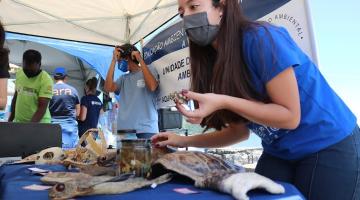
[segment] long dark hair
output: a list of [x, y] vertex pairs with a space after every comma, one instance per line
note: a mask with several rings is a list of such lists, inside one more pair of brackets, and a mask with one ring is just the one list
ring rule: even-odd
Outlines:
[[[238, 1], [234, 0], [227, 0], [224, 6], [217, 0], [212, 0], [213, 6], [218, 7], [223, 6], [223, 13], [217, 38], [217, 51], [210, 45], [204, 47], [196, 44], [190, 41], [191, 73], [191, 90], [196, 92], [205, 93], [212, 92], [210, 93], [222, 94], [251, 100], [266, 101], [267, 97], [259, 94], [252, 85], [252, 79], [247, 65], [244, 59], [243, 44], [243, 32], [256, 26], [262, 25], [260, 23], [249, 21], [243, 14]], [[203, 119], [201, 125], [206, 127], [205, 131], [209, 128], [216, 128], [218, 131], [228, 123], [235, 122], [247, 122], [248, 120], [233, 112], [226, 110], [219, 110]]]
[[9, 60], [8, 56], [9, 54], [9, 50], [6, 48], [4, 48], [5, 38], [5, 31], [3, 26], [0, 21], [0, 68], [6, 67], [4, 68], [9, 68]]

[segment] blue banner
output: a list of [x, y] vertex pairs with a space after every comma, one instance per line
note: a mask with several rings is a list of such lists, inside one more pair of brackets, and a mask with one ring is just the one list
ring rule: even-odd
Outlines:
[[244, 14], [250, 19], [252, 20], [256, 20], [261, 18], [270, 13], [289, 2], [291, 0], [241, 0], [241, 5], [243, 9]]
[[143, 53], [146, 64], [150, 64], [151, 63], [172, 52], [188, 47], [188, 41], [185, 32], [183, 28], [182, 22], [178, 22], [163, 31], [156, 36], [149, 42], [143, 47]]

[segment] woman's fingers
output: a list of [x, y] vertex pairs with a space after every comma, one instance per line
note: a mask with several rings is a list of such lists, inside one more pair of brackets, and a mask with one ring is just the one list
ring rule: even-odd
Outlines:
[[167, 145], [171, 145], [170, 144], [169, 140], [167, 140], [165, 141], [157, 142], [156, 145], [158, 147], [166, 147]]
[[156, 134], [153, 136], [151, 138], [152, 143], [156, 143], [155, 144], [160, 141], [163, 141], [168, 139], [168, 134], [170, 134], [166, 132], [162, 132], [157, 134]]
[[183, 107], [185, 106], [183, 106], [177, 102], [176, 105], [176, 107], [178, 110], [180, 112], [185, 116], [188, 118], [195, 118], [202, 117], [199, 115], [199, 111], [200, 110], [196, 109], [193, 111], [187, 110]]
[[186, 121], [193, 124], [200, 124], [202, 120], [202, 118], [187, 118]]
[[153, 144], [155, 144], [156, 147], [167, 147], [165, 146], [170, 145], [170, 139], [169, 141], [171, 134], [172, 133], [165, 132], [161, 132], [163, 133], [159, 133], [154, 136], [151, 137], [151, 140]]
[[183, 94], [186, 98], [187, 96], [187, 99], [191, 99], [193, 100], [200, 101], [202, 96], [202, 95], [203, 94], [194, 92], [187, 90], [182, 90], [182, 96]]

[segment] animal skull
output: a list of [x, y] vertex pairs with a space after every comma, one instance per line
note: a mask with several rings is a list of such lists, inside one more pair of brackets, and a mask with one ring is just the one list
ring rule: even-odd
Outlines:
[[66, 156], [65, 155], [62, 149], [58, 147], [53, 147], [42, 150], [39, 154], [38, 152], [38, 154], [35, 161], [35, 164], [58, 164], [63, 160], [64, 160]]

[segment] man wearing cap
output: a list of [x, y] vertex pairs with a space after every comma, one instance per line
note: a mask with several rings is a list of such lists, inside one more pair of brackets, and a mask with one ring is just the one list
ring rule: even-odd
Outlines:
[[76, 89], [66, 83], [67, 79], [67, 73], [65, 67], [57, 67], [54, 72], [54, 77], [55, 83], [53, 89], [53, 96], [50, 102], [49, 108], [52, 118], [52, 123], [60, 124], [62, 131], [62, 145], [63, 149], [75, 148], [77, 143], [79, 139], [78, 134], [78, 125], [76, 120], [80, 112], [80, 107], [78, 93]]

